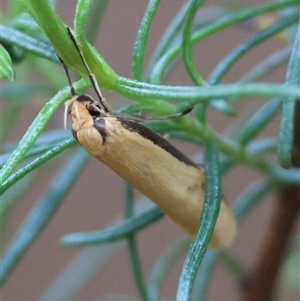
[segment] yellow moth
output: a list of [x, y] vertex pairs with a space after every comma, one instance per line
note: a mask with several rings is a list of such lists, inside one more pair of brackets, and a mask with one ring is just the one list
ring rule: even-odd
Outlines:
[[[88, 151], [91, 155], [106, 165], [159, 206], [168, 217], [190, 235], [194, 235], [197, 230], [203, 208], [205, 193], [205, 175], [198, 165], [179, 151], [161, 136], [139, 123], [143, 119], [136, 116], [118, 114], [114, 112], [103, 97], [95, 79], [88, 66], [70, 30], [68, 30], [87, 70], [92, 83], [99, 98], [99, 102], [95, 101], [90, 95], [77, 96], [72, 86], [66, 67], [64, 66], [67, 73], [71, 88], [72, 96], [66, 103], [66, 108], [71, 105], [70, 114], [73, 120], [72, 128], [73, 135], [83, 148]], [[222, 200], [218, 219], [209, 246], [213, 248], [221, 248], [229, 245], [235, 234], [236, 223], [232, 212]], [[187, 111], [177, 115], [184, 115]]]

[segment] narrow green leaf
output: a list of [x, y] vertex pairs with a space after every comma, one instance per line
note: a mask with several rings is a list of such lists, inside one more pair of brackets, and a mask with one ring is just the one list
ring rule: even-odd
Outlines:
[[[81, 61], [79, 55], [70, 38], [66, 30], [66, 26], [65, 25], [50, 5], [48, 1], [44, 0], [27, 0], [26, 3], [28, 2], [32, 8], [29, 12], [45, 33], [47, 37], [51, 42], [56, 52], [68, 66], [82, 75], [86, 75], [87, 71]], [[113, 70], [100, 55], [99, 53], [94, 50], [92, 46], [87, 43], [82, 47], [82, 52], [83, 52], [86, 60], [97, 80], [104, 89], [111, 89], [114, 83], [117, 78], [117, 74]]]
[[[22, 160], [27, 160], [33, 157], [39, 156], [43, 154], [47, 151], [54, 145], [56, 146], [56, 143], [59, 141], [55, 140], [57, 141], [50, 142], [46, 144], [36, 143], [33, 145], [27, 153]], [[2, 155], [0, 155], [0, 167], [4, 166], [11, 156], [13, 152], [14, 151], [6, 153], [5, 153]]]
[[251, 141], [254, 137], [260, 133], [263, 129], [276, 114], [280, 108], [281, 104], [281, 99], [275, 98], [270, 100], [266, 103], [256, 112], [249, 119], [241, 128], [235, 135], [235, 140], [244, 145]]
[[107, 242], [112, 242], [117, 240], [126, 238], [129, 234], [134, 233], [143, 229], [153, 222], [158, 220], [163, 217], [163, 213], [159, 208], [155, 206], [139, 214], [134, 216], [127, 219], [120, 225], [110, 227], [102, 230], [90, 232], [75, 233], [63, 236], [60, 240], [63, 245], [68, 245], [72, 246], [74, 245], [79, 246], [83, 246], [97, 244], [101, 244]]
[[145, 13], [139, 29], [138, 32], [135, 43], [132, 58], [132, 71], [134, 78], [135, 79], [141, 81], [143, 77], [143, 65], [145, 53], [146, 44], [151, 24], [161, 0], [150, 0]]
[[293, 145], [293, 135], [294, 127], [293, 122], [294, 118], [295, 102], [291, 99], [287, 100], [285, 100], [282, 107], [282, 114], [281, 118], [279, 135], [278, 146], [278, 151], [279, 161], [282, 167], [289, 168], [291, 165], [291, 157]]
[[9, 26], [14, 29], [19, 30], [22, 32], [32, 35], [36, 35], [41, 33], [41, 29], [38, 25], [29, 14], [25, 12], [21, 12], [17, 17], [10, 22], [9, 21]]
[[163, 299], [160, 296], [160, 291], [162, 290], [164, 282], [166, 281], [168, 274], [173, 267], [176, 263], [187, 251], [189, 247], [191, 242], [190, 238], [185, 238], [171, 244], [167, 248], [163, 253], [156, 261], [151, 273], [149, 280], [148, 289], [149, 299], [152, 301], [159, 301]]
[[108, 0], [98, 0], [93, 2], [91, 7], [90, 9], [89, 16], [86, 22], [85, 27], [85, 35], [87, 39], [90, 43], [94, 43], [99, 32], [99, 31], [103, 17], [106, 11], [106, 7], [108, 3]]
[[[282, 114], [280, 124], [279, 133], [278, 152], [278, 156], [280, 164], [284, 167], [288, 168], [291, 164], [291, 157], [293, 149], [294, 129], [294, 120], [295, 102], [297, 99], [293, 97], [288, 97], [283, 101], [282, 110]], [[288, 67], [286, 78], [286, 86], [294, 85], [292, 86], [298, 86], [299, 92], [300, 90], [300, 31], [300, 22], [299, 24], [298, 31], [296, 35]], [[300, 100], [300, 97], [297, 98]]]
[[202, 102], [207, 102], [211, 99], [215, 98], [234, 97], [238, 97], [240, 101], [244, 97], [253, 96], [251, 97], [290, 96], [294, 98], [300, 98], [300, 91], [298, 86], [292, 85], [288, 87], [284, 85], [262, 83], [240, 84], [225, 84], [213, 86], [204, 86], [200, 87], [190, 86], [176, 86], [154, 85], [131, 80], [127, 78], [119, 77], [113, 89], [118, 92], [127, 97], [142, 103], [150, 101], [154, 104], [153, 100], [159, 100], [164, 99], [167, 101], [174, 101], [175, 98], [178, 101], [185, 101], [188, 105], [192, 106]]
[[161, 78], [156, 78], [152, 73], [153, 69], [153, 66], [170, 47], [178, 35], [184, 21], [184, 17], [188, 8], [188, 2], [186, 2], [182, 7], [177, 14], [173, 19], [169, 25], [165, 32], [160, 39], [149, 62], [146, 73], [146, 78], [149, 79], [149, 82], [157, 84], [161, 82]]
[[181, 43], [182, 51], [182, 56], [185, 68], [191, 80], [197, 85], [206, 85], [206, 83], [198, 72], [195, 64], [193, 60], [192, 49], [192, 45], [193, 43], [191, 38], [192, 32], [193, 21], [199, 7], [205, 0], [192, 0], [187, 11], [185, 18], [185, 23], [183, 27], [182, 40], [182, 45]]
[[256, 65], [249, 71], [245, 74], [244, 74], [240, 80], [241, 83], [253, 82], [257, 82], [258, 81], [282, 64], [286, 63], [290, 57], [291, 53], [291, 46], [287, 47], [274, 52], [267, 57]]
[[270, 183], [271, 182], [265, 180], [263, 181], [259, 180], [261, 181], [254, 182], [249, 185], [245, 190], [241, 192], [234, 202], [233, 207], [232, 205], [233, 212], [235, 216], [238, 221], [242, 221], [246, 214], [247, 214], [269, 193], [271, 192], [274, 187], [274, 184]]
[[274, 153], [277, 152], [277, 147], [278, 143], [277, 138], [273, 138], [272, 137], [268, 138], [255, 140], [247, 145], [247, 152], [248, 152], [252, 155], [257, 155], [265, 153], [272, 152]]
[[[175, 45], [181, 45], [182, 37], [182, 26], [185, 20], [185, 16], [190, 3], [187, 1], [181, 8], [170, 23], [164, 33], [161, 37], [148, 64], [146, 75], [147, 81], [152, 83], [159, 84], [161, 83], [162, 79], [160, 76], [156, 77], [153, 73], [153, 67], [160, 58], [170, 49]], [[192, 30], [196, 31], [213, 22], [219, 19], [228, 13], [227, 9], [219, 7], [208, 7], [198, 10], [196, 18], [195, 17]], [[170, 74], [171, 70], [173, 70], [175, 65], [175, 61], [170, 63], [164, 75]]]
[[[48, 131], [47, 133], [40, 135], [36, 142], [28, 152], [24, 158], [25, 159], [38, 156], [49, 150], [52, 146], [56, 146], [59, 143], [63, 141], [63, 139], [68, 138], [70, 137], [70, 133], [64, 130], [58, 130], [56, 131]], [[4, 154], [0, 156], [0, 166], [3, 166], [5, 164], [12, 154], [12, 153], [17, 146], [17, 142], [13, 143], [8, 143], [4, 145], [3, 150]]]
[[[142, 270], [142, 266], [138, 249], [138, 244], [136, 238], [136, 233], [132, 232], [127, 237], [128, 249], [130, 257], [132, 268], [135, 283], [141, 299], [143, 301], [149, 301], [146, 285], [143, 274]], [[130, 183], [125, 183], [125, 218], [129, 218], [134, 216], [134, 187], [129, 184]]]
[[269, 27], [260, 31], [260, 32], [256, 33], [244, 42], [237, 46], [232, 52], [227, 55], [225, 59], [220, 62], [214, 69], [208, 78], [208, 82], [213, 85], [220, 82], [221, 80], [234, 64], [248, 52], [252, 50], [255, 46], [263, 44], [261, 43], [268, 39], [284, 29], [290, 26], [295, 23], [300, 19], [298, 13], [282, 19], [281, 19]]
[[60, 173], [55, 177], [50, 185], [49, 184], [48, 190], [44, 195], [31, 210], [10, 243], [5, 250], [4, 255], [1, 261], [0, 280], [2, 286], [18, 262], [36, 239], [61, 203], [65, 195], [77, 177], [78, 173], [80, 173], [89, 155], [84, 150], [80, 149], [62, 169]]
[[16, 98], [21, 105], [26, 103], [28, 100], [32, 99], [34, 94], [37, 93], [43, 93], [48, 94], [52, 92], [53, 91], [53, 87], [47, 84], [39, 83], [23, 83], [13, 82], [15, 83], [11, 83], [4, 85], [2, 85], [1, 90], [2, 102], [9, 102], [8, 98], [13, 97], [11, 98]]
[[28, 164], [20, 169], [15, 173], [10, 176], [1, 186], [1, 190], [0, 195], [1, 195], [8, 189], [17, 182], [26, 176], [26, 175], [45, 163], [52, 158], [71, 146], [72, 145], [76, 143], [74, 139], [70, 138], [63, 141], [47, 151], [45, 153]]
[[[235, 11], [229, 15], [225, 16], [193, 33], [191, 37], [192, 43], [196, 43], [209, 37], [213, 34], [225, 29], [234, 24], [241, 22], [259, 15], [278, 10], [291, 6], [299, 6], [299, 0], [287, 0], [285, 1], [280, 1], [272, 2], [259, 6], [252, 7]], [[170, 64], [172, 60], [179, 56], [181, 49], [181, 44], [176, 45], [172, 48], [159, 59], [152, 68], [152, 73], [153, 77], [158, 78], [162, 78], [163, 74], [165, 70]]]
[[76, 34], [76, 38], [81, 41], [84, 39], [85, 35], [84, 30], [85, 32], [85, 25], [88, 19], [90, 8], [93, 2], [93, 0], [79, 0], [76, 7], [76, 11], [74, 21], [74, 27]]
[[30, 36], [22, 32], [6, 26], [0, 24], [0, 40], [8, 43], [22, 48], [40, 56], [48, 59], [55, 62], [58, 62], [58, 59], [52, 46], [52, 45], [42, 40], [37, 39]]
[[[89, 281], [99, 273], [99, 271], [105, 271], [107, 264], [113, 260], [124, 248], [124, 241], [120, 241], [113, 244], [109, 244], [96, 248], [85, 248], [80, 251], [79, 254], [69, 260], [69, 262], [63, 265], [61, 270], [55, 275], [56, 277], [49, 283], [47, 288], [43, 291], [41, 296], [35, 300], [42, 301], [74, 301], [82, 292], [86, 288]], [[130, 301], [134, 301], [131, 298]]]
[[[269, 182], [263, 181], [265, 182], [259, 181], [248, 186], [237, 198], [234, 203], [233, 208], [234, 213], [238, 221], [241, 222], [245, 215], [251, 211], [255, 205], [259, 203], [265, 195], [271, 191], [272, 186]], [[207, 296], [208, 291], [209, 283], [213, 275], [213, 270], [217, 262], [218, 258], [218, 252], [209, 250], [205, 255], [195, 282], [193, 293], [193, 300], [205, 301]]]
[[216, 265], [218, 257], [218, 252], [210, 250], [208, 250], [205, 255], [198, 273], [196, 277], [195, 282], [194, 288], [192, 294], [192, 300], [203, 301], [207, 300], [207, 297], [209, 289], [209, 282], [211, 279], [214, 273], [214, 268]]
[[[17, 147], [14, 151], [11, 156], [3, 167], [0, 171], [0, 185], [2, 185], [7, 179], [11, 174], [15, 167], [20, 163], [27, 153], [31, 148], [38, 137], [56, 110], [61, 104], [70, 94], [69, 86], [59, 92], [47, 103], [45, 105], [36, 117], [27, 131], [22, 138]], [[75, 89], [81, 89], [90, 85], [89, 80], [82, 80], [74, 84]]]
[[11, 80], [9, 81], [14, 81], [15, 77], [15, 72], [13, 68], [12, 61], [9, 54], [3, 46], [4, 45], [0, 44], [0, 62], [1, 60], [0, 69], [0, 77], [6, 79]]
[[206, 170], [206, 187], [207, 187], [204, 206], [198, 230], [186, 258], [182, 271], [179, 282], [176, 299], [178, 301], [190, 301], [192, 289], [196, 275], [201, 263], [209, 242], [212, 236], [219, 212], [222, 195], [221, 188], [221, 178], [219, 161], [217, 148], [213, 142], [207, 146], [205, 154]]

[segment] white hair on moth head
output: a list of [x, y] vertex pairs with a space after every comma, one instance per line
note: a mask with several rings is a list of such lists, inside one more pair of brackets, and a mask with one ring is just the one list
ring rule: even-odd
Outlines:
[[74, 108], [77, 119], [80, 121], [80, 116], [78, 107], [78, 103], [76, 101], [77, 96], [75, 97], [73, 97], [65, 102], [64, 119], [64, 129], [68, 128], [67, 127], [67, 121], [68, 109], [70, 105], [76, 106]]
[[75, 106], [75, 113], [78, 120], [79, 122], [80, 120], [80, 116], [78, 106], [78, 102], [76, 102], [72, 104], [74, 105], [72, 106]]
[[65, 102], [64, 117], [64, 129], [68, 128], [67, 127], [67, 119], [68, 109], [69, 105], [68, 102]]

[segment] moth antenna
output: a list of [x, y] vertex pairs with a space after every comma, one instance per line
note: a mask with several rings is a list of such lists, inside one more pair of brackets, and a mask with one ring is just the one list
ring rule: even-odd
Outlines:
[[68, 82], [70, 87], [71, 95], [73, 96], [77, 95], [75, 90], [72, 84], [72, 83], [69, 71], [66, 65], [62, 59], [57, 55], [60, 61], [61, 62], [67, 77]]
[[70, 37], [73, 43], [76, 48], [81, 59], [88, 73], [89, 78], [96, 93], [98, 97], [101, 104], [106, 112], [113, 112], [112, 108], [104, 101], [102, 100], [104, 99], [99, 86], [94, 75], [91, 71], [84, 57], [82, 52], [79, 47], [76, 40], [71, 31], [69, 27], [67, 27], [67, 30]]

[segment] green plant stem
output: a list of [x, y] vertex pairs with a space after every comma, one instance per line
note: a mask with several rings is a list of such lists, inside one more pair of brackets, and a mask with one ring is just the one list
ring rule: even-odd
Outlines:
[[91, 6], [92, 5], [94, 1], [92, 0], [78, 0], [76, 8], [76, 11], [74, 19], [74, 29], [76, 33], [76, 38], [80, 44], [81, 43], [86, 40], [85, 39], [85, 26], [89, 18], [89, 14]]
[[180, 258], [189, 248], [191, 242], [189, 238], [185, 238], [175, 242], [169, 246], [157, 260], [153, 268], [149, 280], [148, 287], [149, 301], [157, 301], [161, 300], [160, 295], [160, 291], [168, 275], [167, 274], [174, 266], [174, 265]]
[[[58, 138], [59, 139], [55, 139], [43, 142], [36, 141], [36, 142], [23, 158], [23, 160], [25, 160], [42, 154], [49, 150], [51, 147], [55, 146], [63, 140]], [[11, 156], [13, 152], [7, 152], [2, 155], [0, 155], [0, 162], [1, 162], [0, 166], [2, 166], [8, 161]], [[8, 144], [4, 147], [10, 150], [13, 146], [13, 151], [17, 146], [17, 144], [13, 143], [15, 144]]]
[[274, 189], [274, 184], [270, 183], [270, 181], [266, 180], [259, 180], [261, 181], [254, 182], [251, 184], [243, 191], [240, 194], [236, 199], [233, 204], [232, 209], [237, 221], [241, 222], [245, 217], [253, 208], [256, 205], [269, 193]]
[[192, 49], [192, 43], [191, 39], [192, 27], [195, 16], [201, 4], [203, 4], [204, 0], [192, 0], [187, 11], [185, 18], [185, 22], [183, 26], [182, 41], [182, 56], [184, 65], [191, 80], [197, 85], [201, 86], [206, 84], [202, 77], [198, 72], [195, 64], [193, 60]]
[[189, 2], [186, 2], [171, 22], [165, 32], [160, 39], [155, 50], [154, 51], [147, 68], [146, 74], [146, 78], [149, 79], [148, 81], [154, 84], [160, 84], [160, 80], [159, 79], [157, 80], [151, 76], [153, 66], [160, 58], [171, 46], [175, 39], [178, 35], [184, 21], [184, 17], [188, 8]]
[[151, 24], [159, 5], [161, 0], [150, 0], [149, 2], [138, 32], [134, 46], [132, 58], [132, 73], [135, 80], [142, 81], [143, 75], [143, 67], [146, 45], [148, 36]]
[[[299, 179], [297, 176], [297, 170], [286, 171], [274, 164], [268, 162], [248, 152], [247, 153], [247, 149], [232, 141], [220, 135], [214, 133], [212, 129], [208, 126], [204, 126], [198, 123], [191, 122], [194, 126], [193, 130], [189, 120], [188, 119], [181, 122], [180, 125], [180, 129], [185, 132], [189, 133], [193, 135], [198, 135], [205, 144], [209, 144], [213, 139], [220, 150], [230, 157], [236, 164], [244, 164], [253, 168], [257, 171], [259, 171], [266, 175], [267, 175], [277, 182], [287, 182], [291, 181], [294, 183], [298, 183]], [[194, 132], [188, 132], [191, 128]]]
[[[299, 4], [298, 0], [289, 0], [285, 1], [272, 2], [261, 6], [259, 6], [252, 8], [242, 9], [222, 18], [211, 24], [204, 27], [196, 32], [192, 35], [191, 40], [194, 43], [198, 42], [210, 36], [215, 33], [228, 27], [232, 25], [254, 17], [258, 15], [264, 14], [291, 6], [298, 6]], [[152, 76], [156, 78], [161, 78], [165, 70], [173, 59], [174, 59], [179, 55], [181, 48], [181, 44], [176, 46], [175, 46], [162, 56], [156, 63], [153, 67], [152, 72]]]
[[1, 78], [6, 79], [12, 81], [14, 81], [16, 75], [12, 65], [12, 60], [10, 55], [3, 45], [1, 43], [0, 45], [0, 49], [1, 63], [0, 74]]
[[269, 27], [255, 34], [244, 42], [239, 45], [223, 60], [216, 66], [208, 78], [208, 82], [213, 85], [220, 82], [226, 74], [236, 62], [248, 52], [252, 50], [254, 46], [261, 45], [263, 41], [265, 41], [279, 32], [288, 27], [298, 22], [299, 18], [299, 14], [294, 14], [282, 19], [281, 19]]
[[[267, 181], [257, 181], [248, 186], [237, 198], [234, 202], [232, 209], [238, 222], [242, 222], [244, 218], [262, 199], [265, 195], [271, 191], [274, 186]], [[201, 268], [196, 278], [193, 293], [194, 300], [205, 301], [207, 296], [208, 291], [209, 283], [213, 274], [213, 270], [217, 262], [219, 253], [215, 251], [208, 250], [206, 253], [201, 265]]]
[[266, 103], [250, 117], [248, 121], [244, 123], [239, 131], [235, 135], [234, 139], [241, 144], [244, 145], [248, 143], [263, 130], [263, 129], [275, 115], [279, 110], [281, 106], [281, 99], [275, 98], [270, 100]]
[[[43, 30], [54, 47], [57, 53], [66, 64], [77, 72], [82, 75], [87, 75], [87, 73], [77, 51], [72, 42], [67, 32], [66, 27], [51, 6], [47, 0], [19, 0], [19, 3], [23, 5], [24, 9], [28, 11]], [[110, 90], [117, 77], [115, 73], [100, 55], [94, 51], [92, 47], [86, 43], [82, 47], [82, 51], [86, 60], [97, 80], [104, 89]], [[31, 9], [28, 10], [28, 4], [30, 4]]]
[[247, 147], [247, 152], [253, 156], [255, 155], [256, 156], [267, 152], [271, 152], [275, 153], [277, 151], [277, 147], [278, 141], [277, 143], [277, 138], [273, 138], [271, 137], [264, 139], [256, 140], [250, 143]]
[[189, 86], [177, 86], [155, 85], [134, 81], [127, 78], [119, 77], [114, 88], [115, 91], [130, 99], [138, 101], [142, 103], [145, 101], [152, 101], [153, 104], [155, 100], [163, 99], [167, 101], [174, 101], [175, 98], [178, 101], [184, 101], [187, 105], [192, 107], [198, 103], [204, 102], [205, 103], [209, 101], [209, 99], [227, 97], [238, 97], [241, 99], [244, 97], [258, 97], [281, 96], [288, 96], [296, 98], [300, 97], [300, 93], [298, 86], [292, 85], [288, 87], [283, 85], [262, 83], [240, 84], [225, 84], [214, 86], [205, 86], [201, 87]]
[[[145, 283], [140, 260], [139, 255], [135, 233], [131, 233], [127, 235], [128, 248], [132, 265], [134, 278], [140, 296], [143, 301], [147, 301], [149, 300], [147, 291]], [[134, 216], [134, 188], [128, 183], [126, 183], [125, 190], [125, 218], [129, 218]]]
[[239, 82], [243, 83], [250, 82], [258, 81], [280, 65], [282, 64], [289, 59], [291, 52], [291, 47], [289, 46], [285, 48], [275, 52], [259, 63], [257, 65], [244, 75], [242, 77]]
[[89, 18], [88, 18], [86, 23], [85, 24], [85, 30], [87, 39], [90, 43], [94, 43], [95, 41], [100, 28], [103, 17], [106, 10], [106, 7], [108, 3], [108, 0], [96, 0], [98, 1], [94, 1], [91, 7], [89, 14]]
[[149, 209], [144, 212], [134, 216], [127, 219], [120, 225], [110, 227], [102, 230], [90, 232], [75, 233], [63, 236], [60, 241], [63, 245], [72, 246], [86, 246], [106, 243], [126, 238], [129, 234], [137, 232], [145, 228], [150, 224], [162, 218], [164, 213], [156, 206]]
[[221, 179], [217, 149], [213, 142], [207, 148], [205, 153], [206, 169], [206, 182], [207, 188], [205, 197], [205, 201], [199, 227], [196, 235], [193, 241], [186, 258], [179, 281], [176, 299], [178, 301], [186, 301], [190, 300], [193, 285], [197, 272], [202, 260], [213, 232], [219, 212], [222, 195], [221, 194]]
[[[155, 73], [152, 73], [153, 69], [153, 65], [173, 46], [179, 43], [185, 48], [184, 43], [181, 43], [182, 39], [182, 25], [184, 24], [186, 15], [189, 8], [191, 13], [190, 2], [192, 1], [187, 1], [182, 7], [172, 21], [163, 35], [160, 40], [148, 65], [146, 74], [149, 82], [155, 84], [161, 84], [162, 79], [160, 76], [156, 77]], [[193, 30], [204, 27], [205, 24], [211, 23], [217, 19], [225, 14], [226, 10], [214, 7], [211, 8], [205, 8], [197, 12], [197, 17], [198, 18], [194, 19]], [[232, 110], [228, 103], [223, 100], [214, 100], [210, 105], [221, 112], [230, 115], [234, 114]], [[168, 65], [167, 73], [165, 71], [164, 76], [167, 76], [168, 72], [169, 74], [175, 65], [175, 60], [172, 63]], [[194, 18], [191, 15], [189, 19]], [[199, 120], [204, 120], [204, 118], [200, 118]], [[187, 37], [187, 33], [183, 35]], [[202, 110], [203, 113], [206, 110]], [[187, 30], [186, 25], [185, 28]]]
[[209, 287], [209, 281], [210, 281], [213, 274], [214, 267], [216, 266], [218, 258], [218, 252], [210, 250], [208, 250], [205, 255], [201, 264], [201, 268], [198, 273], [196, 277], [191, 300], [204, 301], [207, 299]]
[[[297, 98], [288, 97], [283, 100], [281, 121], [280, 122], [279, 134], [278, 149], [278, 155], [279, 161], [281, 165], [287, 168], [291, 166], [291, 161], [293, 148], [294, 130], [294, 124], [296, 101]], [[290, 59], [286, 76], [286, 85], [298, 85], [300, 91], [300, 59], [299, 55], [300, 43], [300, 22], [298, 26], [298, 31], [295, 38]], [[300, 100], [300, 98], [297, 99]]]

